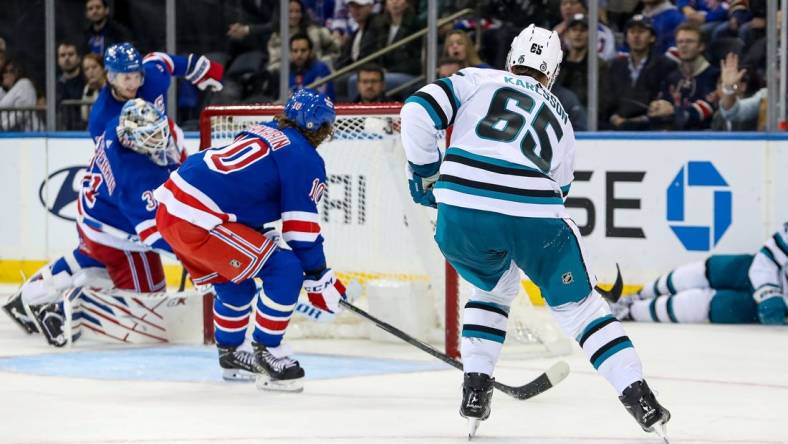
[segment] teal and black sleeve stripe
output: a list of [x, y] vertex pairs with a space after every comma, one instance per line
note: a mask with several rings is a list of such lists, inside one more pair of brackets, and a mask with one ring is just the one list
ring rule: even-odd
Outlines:
[[781, 266], [775, 257], [771, 250], [765, 246], [761, 248], [760, 252], [762, 253], [775, 264], [778, 268], [781, 267]]
[[417, 103], [425, 109], [432, 119], [436, 129], [444, 129], [448, 128], [448, 118], [435, 99], [429, 94], [419, 91], [410, 96], [406, 101], [406, 103], [413, 102]]
[[773, 236], [774, 241], [778, 248], [782, 251], [784, 255], [788, 256], [788, 247], [782, 238], [779, 234], [780, 233], [775, 233]]
[[450, 104], [451, 108], [451, 116], [448, 124], [449, 126], [453, 125], [460, 104], [459, 100], [454, 92], [453, 83], [447, 78], [442, 78], [433, 83], [441, 88], [446, 95], [447, 99]]

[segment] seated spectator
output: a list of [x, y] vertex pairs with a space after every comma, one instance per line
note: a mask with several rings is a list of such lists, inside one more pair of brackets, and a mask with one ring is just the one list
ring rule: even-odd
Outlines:
[[[305, 34], [295, 34], [290, 39], [290, 60], [289, 85], [291, 92], [304, 88], [320, 78], [326, 77], [332, 73], [327, 65], [314, 57], [312, 42], [310, 38]], [[332, 80], [315, 89], [335, 100], [334, 86]]]
[[[229, 38], [229, 59], [226, 63], [223, 81], [224, 89], [218, 94], [214, 94], [210, 101], [217, 103], [231, 103], [236, 102], [252, 94], [258, 94], [262, 91], [268, 92], [272, 86], [272, 79], [266, 67], [268, 56], [265, 46], [272, 32], [272, 24], [276, 12], [273, 6], [279, 2], [243, 0], [241, 4], [241, 17], [236, 21], [230, 24], [226, 34]], [[262, 100], [270, 100], [269, 96], [258, 96]]]
[[578, 98], [576, 94], [570, 90], [558, 84], [553, 84], [551, 91], [559, 101], [564, 109], [568, 114], [574, 131], [587, 131], [588, 118], [585, 108]]
[[[497, 69], [503, 69], [513, 39], [525, 28], [531, 24], [548, 29], [557, 21], [560, 15], [558, 2], [553, 0], [547, 1], [517, 0], [495, 0], [497, 1], [481, 2], [480, 12], [482, 20], [491, 19], [493, 25], [488, 28], [483, 27], [481, 45], [479, 49], [480, 57], [488, 62]], [[459, 8], [467, 6], [461, 1], [453, 2]], [[439, 9], [443, 14], [444, 8]], [[421, 2], [427, 4], [425, 0]]]
[[[103, 63], [103, 58], [94, 53], [89, 53], [84, 56], [82, 62], [82, 68], [85, 80], [85, 85], [82, 94], [81, 100], [84, 102], [95, 102], [101, 89], [106, 84], [106, 72]], [[83, 122], [87, 123], [91, 105], [83, 104], [81, 108], [81, 117]]]
[[727, 19], [727, 14], [728, 6], [727, 2], [719, 0], [677, 0], [676, 5], [679, 10], [683, 13], [688, 22], [698, 25], [706, 36], [710, 36], [713, 30]]
[[132, 39], [131, 33], [122, 25], [110, 19], [110, 9], [106, 0], [87, 0], [85, 3], [85, 16], [89, 23], [84, 33], [84, 44], [83, 48], [86, 53], [94, 53], [103, 57], [106, 48], [114, 44], [133, 40]]
[[643, 0], [643, 7], [642, 14], [651, 19], [656, 33], [656, 40], [655, 47], [658, 52], [662, 53], [666, 52], [669, 48], [675, 45], [675, 41], [674, 37], [676, 28], [685, 21], [684, 15], [668, 0]]
[[668, 75], [659, 99], [652, 101], [649, 105], [648, 116], [654, 129], [692, 130], [709, 129], [716, 99], [716, 87], [719, 71], [702, 56], [705, 46], [702, 30], [692, 23], [684, 23], [677, 28], [675, 39], [680, 62], [678, 67]]
[[31, 80], [27, 78], [21, 65], [16, 60], [7, 60], [2, 71], [2, 89], [0, 89], [0, 128], [4, 131], [32, 131], [42, 129], [34, 111], [30, 110], [9, 111], [5, 108], [33, 108], [36, 104], [36, 90]]
[[462, 69], [462, 63], [460, 60], [450, 57], [442, 57], [438, 60], [437, 73], [438, 78], [448, 77], [452, 75], [461, 69]]
[[727, 19], [720, 22], [713, 30], [711, 36], [711, 41], [726, 37], [741, 37], [739, 34], [743, 26], [747, 25], [753, 17], [753, 15], [750, 9], [748, 0], [733, 0], [726, 11]]
[[1, 36], [0, 39], [0, 72], [2, 72], [2, 69], [6, 62], [7, 58], [7, 51], [5, 39], [4, 40]]
[[[303, 4], [301, 0], [289, 0], [289, 35], [302, 34], [306, 34], [312, 42], [314, 50], [314, 57], [330, 66], [331, 68], [339, 55], [340, 48], [336, 41], [332, 38], [331, 33], [328, 29], [322, 26], [312, 23], [310, 16], [306, 12]], [[267, 43], [268, 57], [268, 70], [272, 72], [278, 71], [280, 66], [281, 46], [281, 37], [279, 32], [273, 32]]]
[[60, 73], [56, 85], [56, 100], [58, 115], [58, 129], [63, 130], [72, 130], [85, 129], [81, 120], [79, 108], [74, 105], [62, 105], [63, 100], [80, 100], [82, 96], [85, 84], [85, 80], [82, 75], [81, 64], [81, 58], [76, 45], [70, 42], [63, 42], [58, 45], [57, 52], [57, 62]]
[[[376, 44], [377, 49], [381, 49], [417, 32], [420, 28], [416, 15], [407, 0], [386, 0], [384, 13], [373, 18], [372, 25], [378, 40]], [[385, 54], [376, 61], [387, 70], [386, 81], [386, 90], [405, 84], [422, 73], [421, 55], [422, 51], [422, 40], [418, 39], [399, 47]]]
[[621, 55], [612, 61], [608, 74], [608, 101], [609, 107], [606, 113], [612, 130], [643, 130], [649, 128], [649, 120], [647, 114], [650, 102], [656, 99], [661, 89], [662, 82], [676, 67], [676, 63], [662, 54], [652, 50], [656, 40], [656, 33], [650, 18], [639, 14], [632, 17], [627, 23], [625, 29], [626, 42], [630, 53]]
[[367, 64], [358, 69], [357, 74], [357, 88], [359, 93], [353, 102], [359, 103], [397, 102], [402, 101], [402, 97], [396, 96], [391, 97], [385, 94], [385, 79], [386, 75], [382, 67], [374, 64]]
[[[588, 71], [587, 67], [588, 53], [588, 24], [587, 17], [583, 14], [576, 14], [569, 22], [565, 39], [568, 45], [568, 49], [565, 55], [556, 83], [574, 92], [583, 105], [588, 107]], [[606, 85], [607, 65], [605, 61], [597, 56], [598, 60], [598, 109], [602, 110], [606, 109], [606, 102], [608, 95], [605, 90]]]
[[461, 30], [453, 30], [448, 32], [445, 38], [442, 54], [443, 57], [449, 57], [460, 61], [462, 68], [468, 67], [485, 68], [493, 68], [488, 64], [483, 62], [479, 56], [475, 46], [468, 36], [468, 34]]
[[[562, 21], [553, 28], [558, 33], [563, 43], [564, 47], [568, 47], [568, 43], [565, 40], [566, 34], [573, 17], [577, 14], [582, 14], [587, 15], [587, 6], [585, 0], [561, 0], [560, 7]], [[597, 28], [598, 54], [602, 59], [607, 61], [612, 59], [616, 56], [615, 41], [615, 37], [611, 29], [604, 24], [600, 17]], [[605, 9], [600, 6], [599, 10], [599, 15], [603, 15], [602, 11]]]
[[341, 49], [340, 55], [336, 64], [336, 68], [342, 68], [371, 54], [378, 49], [376, 45], [380, 42], [373, 26], [371, 26], [372, 22], [374, 0], [350, 0], [348, 3], [349, 15], [358, 26], [356, 30], [345, 39]]
[[753, 82], [747, 82], [747, 70], [739, 68], [737, 55], [732, 53], [720, 62], [720, 81], [718, 85], [718, 93], [720, 97], [719, 108], [714, 117], [713, 129], [729, 131], [761, 131], [765, 130], [766, 117], [762, 111], [766, 109], [767, 89], [762, 87], [756, 91]]

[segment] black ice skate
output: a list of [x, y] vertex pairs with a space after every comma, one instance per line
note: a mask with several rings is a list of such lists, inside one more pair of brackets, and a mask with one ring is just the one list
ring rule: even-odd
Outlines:
[[9, 298], [2, 308], [14, 322], [28, 334], [38, 333], [33, 313], [25, 305], [21, 296], [21, 288]]
[[258, 363], [262, 368], [262, 373], [258, 374], [256, 383], [258, 390], [297, 392], [303, 391], [303, 380], [305, 373], [298, 361], [289, 357], [289, 353], [285, 347], [281, 346], [273, 348], [269, 348], [259, 343], [253, 343], [256, 359]]
[[[30, 309], [34, 315], [34, 320], [38, 330], [46, 339], [49, 344], [56, 347], [62, 347], [68, 344], [64, 330], [65, 322], [65, 316], [59, 304], [43, 304], [45, 305], [31, 306]], [[72, 341], [76, 339], [76, 336], [73, 336]]]
[[482, 373], [467, 373], [464, 375], [463, 392], [463, 396], [460, 408], [460, 415], [469, 420], [469, 426], [468, 439], [470, 440], [475, 434], [480, 422], [485, 420], [489, 417], [491, 409], [491, 400], [493, 392], [493, 386], [494, 378]]
[[671, 418], [670, 412], [658, 403], [654, 395], [645, 381], [637, 381], [625, 389], [619, 398], [629, 413], [633, 416], [645, 432], [654, 432], [664, 440], [666, 444], [668, 443], [666, 432], [666, 424]]
[[229, 381], [251, 381], [255, 379], [257, 375], [263, 371], [261, 366], [257, 362], [253, 353], [246, 351], [239, 350], [235, 347], [227, 347], [217, 346], [219, 357], [219, 364], [223, 371], [223, 379]]

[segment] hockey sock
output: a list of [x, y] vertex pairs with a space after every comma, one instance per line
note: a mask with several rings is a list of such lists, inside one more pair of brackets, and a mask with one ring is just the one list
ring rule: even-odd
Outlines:
[[215, 338], [217, 345], [225, 347], [237, 347], [243, 343], [249, 320], [252, 302], [257, 290], [253, 280], [248, 280], [238, 284], [230, 282], [213, 285], [217, 296], [214, 300], [214, 318]]
[[681, 291], [694, 288], [709, 288], [709, 283], [706, 276], [706, 261], [699, 261], [680, 266], [675, 269], [651, 282], [645, 284], [643, 288], [639, 293], [642, 298], [650, 298], [662, 295], [673, 295]]
[[635, 382], [643, 379], [641, 362], [630, 340], [626, 334], [621, 323], [612, 316], [608, 306], [595, 291], [581, 302], [565, 304], [551, 309], [559, 324], [567, 335], [575, 337], [593, 366], [615, 389], [619, 395], [630, 385]]
[[260, 276], [263, 281], [263, 290], [259, 294], [256, 306], [255, 325], [253, 336], [254, 341], [269, 348], [278, 347], [281, 343], [287, 327], [296, 306], [303, 282], [303, 271], [295, 254], [286, 250], [277, 250], [269, 259], [261, 271]]
[[492, 374], [504, 343], [506, 335], [509, 307], [491, 302], [469, 300], [466, 304], [463, 313], [463, 325], [461, 343], [461, 354], [465, 373], [482, 373], [488, 375]]
[[633, 320], [644, 322], [664, 322], [697, 323], [707, 322], [709, 318], [709, 304], [717, 291], [707, 288], [698, 288], [679, 292], [674, 295], [657, 297], [645, 300], [635, 300], [630, 308], [630, 314]]

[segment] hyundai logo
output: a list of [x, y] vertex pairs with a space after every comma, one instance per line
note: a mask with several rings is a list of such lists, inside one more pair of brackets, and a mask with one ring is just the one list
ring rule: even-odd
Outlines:
[[41, 184], [39, 188], [39, 199], [42, 205], [52, 214], [62, 219], [69, 221], [76, 221], [76, 203], [81, 185], [81, 181], [87, 167], [85, 166], [71, 166], [56, 171], [49, 175]]

